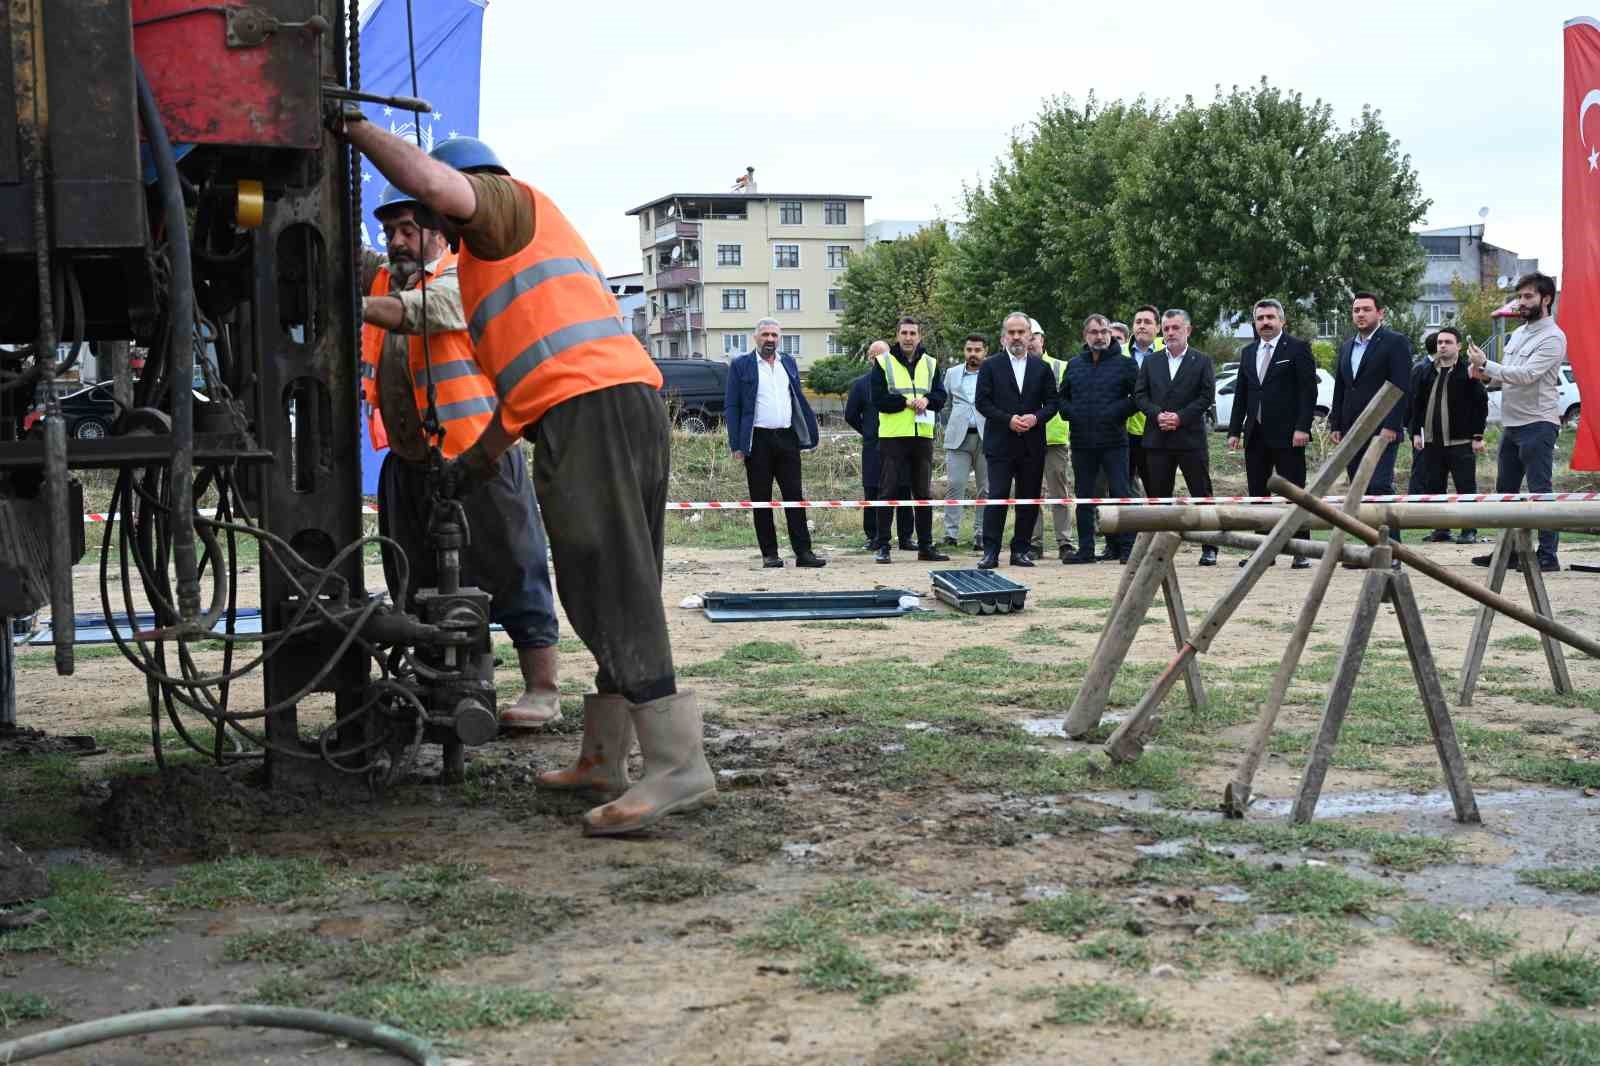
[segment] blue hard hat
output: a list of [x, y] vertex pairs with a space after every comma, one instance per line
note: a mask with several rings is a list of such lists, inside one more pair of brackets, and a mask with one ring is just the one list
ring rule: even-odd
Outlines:
[[485, 142], [471, 136], [455, 136], [438, 143], [430, 153], [430, 157], [446, 164], [459, 171], [483, 170], [509, 176], [509, 172], [500, 161], [495, 153]]
[[403, 206], [415, 208], [419, 206], [419, 200], [390, 183], [385, 185], [381, 193], [377, 204], [373, 209], [373, 214], [381, 220], [384, 212], [391, 208]]

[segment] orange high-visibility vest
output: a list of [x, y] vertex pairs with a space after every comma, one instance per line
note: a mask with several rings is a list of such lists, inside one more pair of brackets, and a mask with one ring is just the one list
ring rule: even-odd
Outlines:
[[[378, 369], [386, 331], [374, 324], [363, 324], [361, 334], [360, 384], [370, 441], [375, 452], [388, 448], [387, 433], [381, 417], [378, 395]], [[385, 266], [377, 270], [369, 294], [374, 297], [389, 295], [390, 274]]]
[[[427, 416], [427, 384], [430, 371], [436, 392], [437, 418], [445, 431], [440, 451], [452, 460], [472, 447], [489, 423], [498, 405], [492, 382], [479, 369], [470, 338], [465, 330], [429, 332], [425, 349], [420, 333], [408, 336], [408, 363], [419, 418]], [[377, 412], [376, 353], [380, 352], [386, 331], [376, 327], [365, 327], [363, 336], [363, 379], [369, 401]], [[441, 257], [427, 276], [431, 279], [457, 266], [456, 253], [447, 253]], [[368, 344], [365, 329], [375, 330], [378, 336], [370, 379], [367, 376]], [[387, 271], [379, 271], [387, 282]]]
[[476, 258], [464, 244], [459, 255], [458, 276], [468, 328], [481, 369], [493, 380], [503, 428], [516, 435], [537, 422], [551, 407], [583, 394], [623, 384], [642, 383], [660, 389], [662, 375], [624, 322], [604, 274], [585, 242], [551, 200], [524, 182], [515, 182], [532, 201], [536, 233], [526, 246], [508, 258], [490, 261]]

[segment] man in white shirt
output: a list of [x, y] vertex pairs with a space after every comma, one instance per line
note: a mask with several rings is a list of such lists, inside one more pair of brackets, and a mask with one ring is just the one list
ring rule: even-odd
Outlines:
[[[1524, 324], [1514, 331], [1506, 343], [1502, 362], [1491, 361], [1476, 343], [1468, 347], [1473, 376], [1502, 386], [1502, 436], [1499, 448], [1496, 492], [1519, 492], [1525, 478], [1529, 493], [1551, 493], [1555, 445], [1561, 417], [1559, 400], [1560, 368], [1566, 360], [1566, 334], [1554, 323], [1553, 308], [1557, 288], [1550, 276], [1532, 272], [1517, 281], [1517, 301]], [[1537, 554], [1540, 571], [1553, 572], [1561, 570], [1557, 555], [1558, 535], [1555, 531], [1539, 531]], [[1487, 566], [1491, 556], [1484, 555], [1473, 559], [1477, 565]]]
[[[987, 341], [981, 334], [973, 333], [966, 337], [963, 349], [964, 363], [946, 369], [945, 376], [948, 412], [943, 438], [947, 475], [947, 499], [969, 499], [966, 487], [969, 472], [975, 480], [977, 498], [987, 494], [987, 466], [982, 450], [984, 421], [975, 408], [976, 385], [980, 368], [987, 355]], [[944, 513], [944, 545], [951, 546], [959, 544], [962, 507], [947, 506]], [[981, 522], [975, 514], [973, 541], [974, 550], [982, 549]]]

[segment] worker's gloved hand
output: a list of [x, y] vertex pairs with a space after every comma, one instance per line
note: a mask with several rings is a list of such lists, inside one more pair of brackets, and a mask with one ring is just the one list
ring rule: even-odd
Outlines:
[[336, 137], [344, 137], [350, 125], [368, 120], [358, 104], [352, 102], [329, 99], [324, 101], [323, 110], [323, 123], [326, 129]]
[[458, 458], [445, 463], [440, 472], [438, 486], [439, 495], [446, 499], [457, 499], [468, 493], [478, 485], [492, 479], [497, 471], [498, 463], [489, 457], [484, 449], [475, 446]]

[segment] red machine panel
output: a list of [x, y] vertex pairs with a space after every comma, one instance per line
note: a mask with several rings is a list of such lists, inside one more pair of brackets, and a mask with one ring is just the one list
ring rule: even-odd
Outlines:
[[318, 14], [318, 0], [206, 0], [132, 0], [135, 48], [174, 142], [314, 149], [320, 145], [320, 53], [336, 29]]

